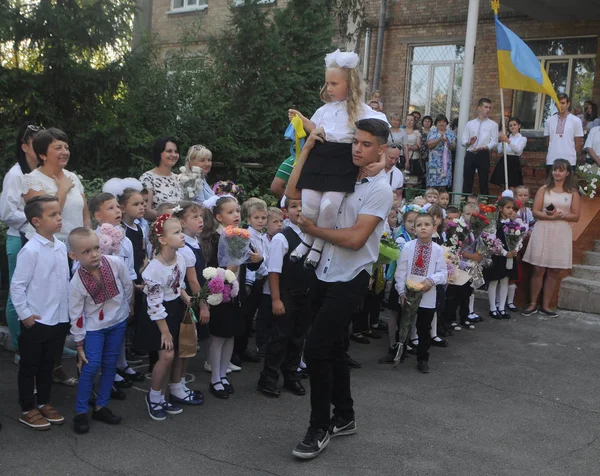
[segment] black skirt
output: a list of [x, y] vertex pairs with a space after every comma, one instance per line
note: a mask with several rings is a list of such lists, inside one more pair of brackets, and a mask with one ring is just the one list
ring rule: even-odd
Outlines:
[[395, 287], [396, 283], [395, 279], [393, 279], [386, 307], [390, 310], [400, 312], [401, 310], [401, 306], [399, 303], [399, 295]]
[[235, 337], [242, 334], [244, 328], [239, 301], [240, 300], [236, 299], [228, 303], [223, 303], [217, 306], [211, 306], [210, 311], [209, 329], [212, 336], [226, 338]]
[[[142, 349], [149, 351], [157, 351], [161, 350], [161, 333], [156, 322], [151, 320], [146, 311], [145, 316], [139, 316], [137, 323], [135, 339], [135, 348]], [[166, 322], [173, 339], [174, 349], [178, 350], [180, 326], [185, 310], [185, 305], [179, 297], [172, 301], [163, 301], [163, 305], [167, 313]]]
[[[508, 187], [516, 187], [523, 184], [523, 176], [520, 161], [520, 157], [515, 155], [507, 155], [508, 177]], [[490, 183], [501, 186], [505, 186], [504, 161], [503, 154], [497, 162], [490, 179]]]
[[497, 281], [507, 277], [511, 280], [518, 280], [518, 263], [517, 258], [513, 258], [513, 268], [509, 270], [506, 267], [507, 257], [499, 256], [494, 255], [492, 258], [492, 266], [483, 269], [483, 273], [486, 283], [493, 281]]
[[358, 167], [353, 163], [352, 156], [352, 144], [340, 143], [326, 142], [324, 143], [316, 143], [306, 160], [297, 184], [297, 189], [306, 189], [310, 190], [352, 193], [354, 190], [358, 172]]

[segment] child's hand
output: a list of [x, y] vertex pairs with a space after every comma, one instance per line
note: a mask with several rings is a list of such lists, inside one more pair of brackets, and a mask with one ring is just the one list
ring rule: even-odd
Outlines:
[[285, 313], [285, 308], [283, 303], [280, 299], [276, 300], [274, 299], [272, 302], [272, 311], [274, 315], [279, 316], [284, 315]]
[[261, 252], [254, 252], [250, 251], [249, 253], [250, 261], [253, 263], [259, 263], [263, 260], [263, 256], [259, 253]]
[[422, 291], [425, 293], [432, 289], [433, 285], [430, 280], [426, 279], [423, 283]]
[[83, 364], [88, 364], [88, 361], [83, 346], [78, 346], [77, 349], [77, 356], [78, 358], [77, 367], [80, 373], [81, 372]]
[[298, 111], [294, 109], [289, 109], [288, 112], [288, 117], [290, 121], [294, 118], [294, 116], [298, 115], [299, 118], [304, 121], [305, 119], [306, 121], [306, 117], [304, 116]]
[[168, 350], [168, 351], [173, 350], [173, 338], [170, 332], [168, 331], [167, 331], [161, 334], [161, 349]]
[[320, 127], [316, 128], [311, 132], [306, 140], [304, 147], [308, 147], [309, 149], [313, 148], [316, 142], [325, 143], [325, 133], [324, 128]]
[[366, 173], [366, 176], [373, 177], [371, 176], [376, 176], [380, 171], [384, 169], [385, 165], [384, 166], [385, 162], [383, 162], [379, 161], [379, 162], [372, 163], [368, 165], [364, 168]]
[[32, 328], [37, 320], [41, 320], [41, 317], [37, 315], [33, 314], [31, 316], [21, 321], [26, 328]]
[[203, 301], [201, 301], [200, 306], [200, 310], [199, 319], [201, 324], [205, 324], [209, 322], [210, 318], [210, 312], [209, 307], [207, 303]]
[[399, 295], [399, 303], [402, 307], [403, 306], [406, 300], [405, 295], [401, 295], [400, 297]]
[[517, 252], [515, 251], [509, 251], [506, 256], [508, 258], [515, 258], [513, 257], [517, 256]]

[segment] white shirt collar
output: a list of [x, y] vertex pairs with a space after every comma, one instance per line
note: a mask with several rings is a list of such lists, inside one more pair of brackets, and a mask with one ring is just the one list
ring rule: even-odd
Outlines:
[[191, 237], [186, 234], [184, 234], [185, 243], [188, 244], [194, 248], [199, 249], [200, 247], [199, 243], [197, 238]]
[[54, 246], [55, 240], [53, 240], [51, 241], [41, 235], [36, 232], [35, 233], [32, 238], [35, 239], [45, 246]]

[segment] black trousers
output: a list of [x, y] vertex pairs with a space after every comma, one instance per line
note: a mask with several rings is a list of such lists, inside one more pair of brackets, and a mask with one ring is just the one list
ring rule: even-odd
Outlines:
[[239, 335], [235, 337], [234, 346], [234, 352], [240, 356], [244, 353], [247, 348], [252, 328], [252, 322], [257, 311], [259, 309], [260, 303], [263, 297], [263, 287], [265, 280], [261, 279], [255, 281], [252, 286], [250, 294], [245, 296], [241, 305], [241, 312], [243, 323], [243, 331], [239, 333]]
[[365, 293], [362, 307], [354, 312], [352, 316], [352, 321], [353, 333], [357, 333], [370, 330], [370, 325], [373, 325], [377, 323], [379, 319], [380, 307], [381, 302], [380, 297], [374, 290], [369, 290]]
[[429, 361], [429, 353], [431, 337], [430, 334], [432, 320], [436, 311], [435, 309], [423, 308], [419, 307], [417, 314], [416, 327], [419, 342], [417, 350], [417, 361]]
[[49, 326], [38, 322], [28, 329], [21, 324], [21, 332], [18, 340], [20, 353], [20, 359], [18, 377], [19, 401], [22, 411], [26, 412], [35, 408], [36, 400], [33, 389], [37, 387], [37, 405], [43, 405], [50, 402], [54, 359], [59, 348], [62, 352], [61, 344], [62, 340], [57, 326]]
[[488, 184], [490, 165], [490, 152], [486, 150], [475, 153], [471, 152], [466, 152], [464, 165], [463, 178], [463, 193], [467, 194], [471, 194], [473, 190], [473, 184], [476, 170], [478, 172], [479, 178], [479, 184], [480, 194], [485, 195], [489, 195], [489, 188]]
[[459, 317], [461, 321], [467, 318], [469, 314], [469, 299], [473, 291], [470, 281], [461, 286], [451, 284], [447, 286], [446, 293], [446, 307], [443, 321], [445, 326], [448, 327], [451, 323], [456, 321], [456, 313], [459, 312]]
[[298, 381], [300, 378], [297, 373], [304, 345], [304, 340], [310, 324], [309, 304], [307, 291], [287, 291], [281, 290], [281, 299], [285, 308], [285, 314], [277, 317], [271, 313], [269, 317], [270, 323], [270, 333], [265, 354], [264, 367], [261, 373], [261, 379], [277, 384], [280, 369], [283, 376], [284, 382]]
[[346, 358], [345, 340], [352, 315], [368, 287], [369, 275], [365, 270], [350, 281], [329, 283], [317, 281], [311, 293], [310, 302], [313, 321], [305, 343], [304, 356], [310, 378], [311, 394], [311, 406], [310, 427], [314, 429], [327, 429], [330, 422], [331, 405], [335, 406], [333, 412], [335, 416], [348, 420], [355, 419], [350, 387], [350, 374]]

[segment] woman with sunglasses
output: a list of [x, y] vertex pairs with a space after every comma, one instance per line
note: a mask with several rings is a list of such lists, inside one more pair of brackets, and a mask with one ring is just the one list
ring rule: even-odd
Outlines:
[[[11, 280], [15, 269], [17, 256], [22, 246], [22, 238], [28, 223], [24, 213], [24, 202], [21, 195], [21, 183], [22, 177], [37, 168], [37, 159], [32, 144], [34, 136], [43, 128], [37, 125], [25, 123], [20, 127], [16, 139], [16, 154], [17, 162], [6, 174], [3, 181], [2, 192], [0, 196], [0, 220], [8, 226], [6, 241], [6, 249], [9, 272], [9, 281]], [[18, 338], [20, 331], [18, 316], [9, 296], [6, 307], [6, 318], [15, 354], [14, 362], [18, 364], [20, 357], [18, 350]]]

